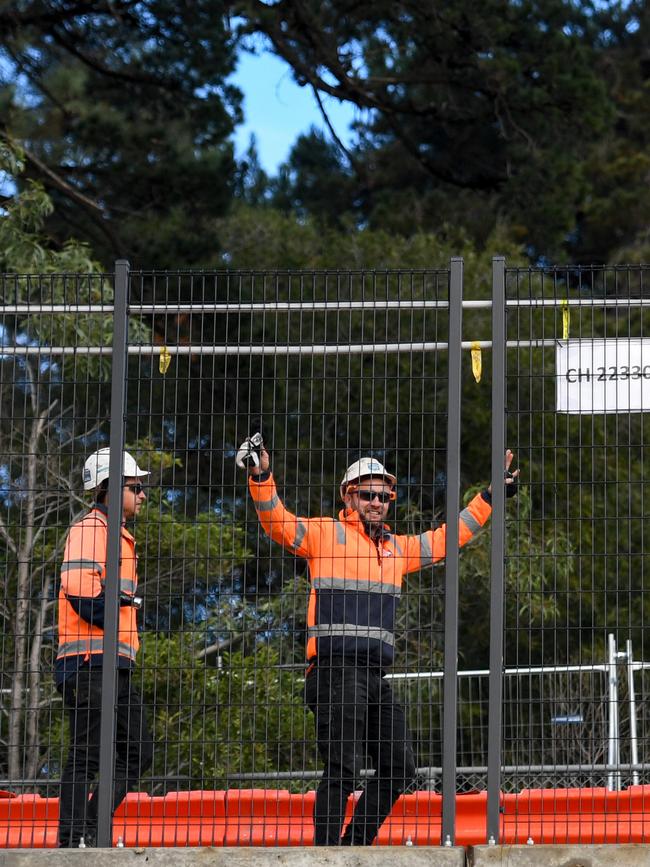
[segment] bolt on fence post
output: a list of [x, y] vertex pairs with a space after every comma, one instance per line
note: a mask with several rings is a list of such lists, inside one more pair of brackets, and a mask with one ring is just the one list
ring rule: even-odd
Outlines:
[[97, 822], [97, 844], [101, 847], [112, 847], [112, 806], [115, 769], [115, 714], [116, 708], [119, 593], [119, 566], [121, 543], [123, 458], [125, 433], [124, 429], [126, 386], [126, 369], [128, 330], [128, 303], [129, 263], [124, 259], [115, 262], [114, 315], [112, 351], [111, 419], [109, 445], [110, 449], [108, 500], [108, 533], [106, 567], [102, 689]]
[[445, 572], [443, 717], [442, 750], [442, 841], [447, 845], [453, 845], [455, 841], [456, 807], [458, 655], [459, 546], [458, 542], [460, 503], [460, 435], [461, 413], [461, 365], [463, 273], [463, 258], [453, 257], [450, 264], [449, 305], [447, 454], [446, 468], [447, 478], [446, 506], [447, 526]]
[[500, 837], [500, 806], [504, 640], [504, 571], [505, 549], [505, 487], [503, 482], [505, 439], [505, 355], [506, 351], [505, 304], [505, 257], [494, 257], [492, 261], [492, 441], [491, 470], [492, 492], [491, 541], [490, 634], [488, 725], [487, 831], [486, 842], [491, 839], [498, 844]]

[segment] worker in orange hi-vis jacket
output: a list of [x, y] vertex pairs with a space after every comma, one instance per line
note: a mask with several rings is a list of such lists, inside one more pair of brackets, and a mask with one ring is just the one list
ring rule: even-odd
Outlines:
[[[95, 502], [90, 511], [69, 529], [62, 563], [58, 611], [58, 651], [55, 666], [55, 679], [69, 717], [70, 729], [70, 747], [61, 778], [59, 847], [78, 847], [83, 837], [86, 847], [96, 843], [97, 810], [95, 781], [99, 771], [102, 670], [104, 662], [104, 624], [107, 539], [109, 448], [102, 448], [87, 459], [83, 469], [84, 490], [94, 491]], [[123, 524], [121, 529], [117, 675], [116, 753], [113, 807], [117, 807], [128, 791], [136, 787], [142, 774], [152, 763], [153, 745], [141, 697], [133, 689], [131, 678], [139, 645], [136, 615], [142, 601], [137, 595], [137, 563], [134, 538]], [[125, 451], [123, 465], [123, 523], [135, 517], [147, 498], [141, 480], [148, 473], [140, 469], [132, 456]]]
[[[261, 434], [246, 439], [236, 455], [237, 464], [249, 470], [249, 490], [264, 532], [291, 552], [307, 560], [311, 587], [307, 613], [307, 662], [305, 699], [315, 718], [317, 743], [325, 767], [314, 802], [315, 845], [371, 845], [399, 795], [413, 782], [416, 769], [404, 712], [384, 677], [394, 660], [395, 620], [404, 576], [439, 561], [445, 557], [446, 526], [417, 535], [393, 535], [385, 521], [391, 503], [396, 499], [397, 478], [373, 457], [364, 457], [349, 466], [341, 482], [340, 493], [344, 506], [336, 519], [326, 517], [308, 518], [293, 516], [280, 501]], [[476, 495], [459, 516], [459, 546], [466, 544], [491, 515], [491, 487]], [[342, 831], [348, 798], [358, 785], [368, 757], [374, 767], [344, 835]], [[509, 449], [505, 457], [506, 495], [515, 495], [519, 471], [510, 472], [513, 455]]]

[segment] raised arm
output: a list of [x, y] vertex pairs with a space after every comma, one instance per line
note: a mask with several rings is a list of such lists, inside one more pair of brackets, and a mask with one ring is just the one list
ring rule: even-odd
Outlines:
[[251, 436], [240, 448], [237, 455], [237, 465], [247, 467], [249, 473], [248, 486], [260, 523], [267, 535], [291, 552], [299, 556], [309, 557], [309, 520], [295, 516], [284, 505], [278, 495], [275, 481], [271, 472], [269, 455], [261, 439], [256, 443]]
[[[406, 550], [407, 562], [407, 572], [412, 572], [430, 565], [444, 558], [446, 553], [447, 524], [434, 530], [430, 530], [417, 536], [397, 537]], [[490, 517], [492, 485], [475, 496], [459, 515], [458, 543], [460, 548], [469, 542]], [[520, 473], [519, 469], [510, 470], [514, 456], [509, 448], [504, 455], [504, 483], [507, 497], [515, 496]]]
[[[397, 537], [398, 543], [405, 546], [407, 565], [406, 572], [412, 572], [424, 568], [444, 558], [446, 553], [447, 523], [438, 528], [429, 530], [419, 535]], [[462, 511], [459, 516], [458, 544], [460, 548], [471, 540], [489, 518], [491, 513], [491, 506], [489, 502], [489, 495], [484, 491], [476, 495]]]

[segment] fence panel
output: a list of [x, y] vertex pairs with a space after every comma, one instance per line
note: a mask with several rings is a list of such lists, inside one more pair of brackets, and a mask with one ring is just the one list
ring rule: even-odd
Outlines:
[[[627, 407], [644, 374], [624, 363], [627, 341], [647, 337], [647, 268], [506, 269], [507, 340], [506, 363], [507, 438], [525, 471], [524, 485], [506, 520], [506, 584], [504, 665], [523, 673], [538, 666], [554, 666], [559, 671], [549, 682], [522, 676], [504, 697], [502, 764], [516, 767], [522, 786], [581, 789], [587, 801], [594, 791], [627, 789], [634, 782], [647, 782], [642, 748], [638, 757], [641, 767], [634, 770], [631, 724], [635, 717], [639, 735], [635, 748], [646, 743], [645, 719], [631, 703], [625, 653], [629, 641], [636, 660], [646, 657], [644, 580], [646, 570], [648, 481], [646, 454], [649, 430], [643, 413]], [[647, 840], [650, 830], [628, 796], [612, 803], [602, 816], [596, 808], [572, 833], [583, 843], [613, 840], [623, 833], [620, 822], [634, 823], [633, 840]], [[514, 812], [521, 811], [520, 828], [516, 816], [510, 832], [552, 842], [566, 834], [571, 808], [557, 809], [557, 821], [543, 815], [550, 800], [533, 807], [522, 795]], [[622, 360], [601, 371], [588, 372], [595, 340], [616, 338]], [[556, 376], [561, 354], [575, 347], [577, 364], [564, 378]], [[618, 393], [611, 393], [604, 411], [599, 403], [603, 377], [618, 378]], [[559, 403], [570, 382], [581, 390], [569, 411]], [[562, 666], [573, 667], [573, 672], [561, 673]]]
[[[109, 607], [111, 593], [119, 594], [116, 681], [105, 663], [101, 701], [84, 722], [87, 732], [102, 719], [101, 750], [87, 767], [99, 800], [99, 844], [109, 843], [112, 791], [109, 687], [115, 686], [117, 787], [137, 788], [116, 811], [111, 835], [130, 844], [303, 844], [313, 842], [313, 791], [323, 770], [304, 696], [306, 627], [309, 585], [305, 560], [283, 550], [263, 533], [247, 492], [246, 475], [233, 461], [240, 441], [261, 429], [284, 502], [301, 516], [336, 516], [341, 506], [339, 484], [347, 465], [369, 454], [399, 478], [390, 520], [395, 532], [418, 535], [444, 520], [447, 466], [449, 270], [413, 272], [283, 273], [130, 273], [126, 403], [120, 412], [113, 331], [117, 316], [112, 276], [5, 277], [2, 308], [3, 508], [0, 530], [6, 574], [2, 596], [7, 627], [2, 642], [2, 778], [9, 796], [0, 805], [2, 845], [56, 845], [61, 773], [71, 758], [69, 723], [53, 681], [61, 680], [57, 599], [63, 576], [97, 565], [97, 592]], [[126, 447], [138, 465], [125, 470], [120, 507], [137, 544], [140, 650], [128, 697], [120, 672], [138, 643], [121, 618], [135, 607], [133, 575], [125, 574], [125, 537], [120, 541], [119, 588], [106, 573], [106, 563], [63, 552], [69, 528], [91, 507], [92, 491], [84, 492], [81, 470], [90, 454], [115, 442], [123, 422]], [[444, 566], [438, 563], [413, 572], [404, 586], [396, 624], [394, 673], [441, 670], [444, 651]], [[442, 763], [440, 707], [411, 685], [403, 696], [407, 715], [415, 724], [416, 764], [426, 770], [403, 782], [407, 793], [428, 787], [427, 767]], [[440, 805], [426, 808], [410, 833], [423, 842], [440, 840]], [[96, 667], [102, 625], [91, 614], [80, 665]], [[408, 807], [382, 829], [381, 843], [405, 841]], [[85, 843], [92, 844], [97, 827], [94, 802], [83, 804]], [[357, 784], [373, 780], [372, 754], [379, 744], [371, 737]], [[118, 485], [102, 503], [109, 523]], [[150, 771], [148, 734], [142, 711], [154, 735]], [[94, 760], [104, 762], [98, 787]], [[139, 472], [148, 473], [141, 494]]]
[[[88, 453], [108, 443], [113, 324], [111, 315], [114, 291], [112, 275], [49, 274], [45, 275], [3, 275], [0, 314], [0, 552], [3, 578], [1, 587], [2, 635], [0, 639], [0, 788], [28, 798], [30, 793], [58, 797], [61, 775], [65, 765], [68, 730], [61, 693], [55, 688], [56, 611], [62, 560], [68, 528], [87, 510], [80, 469]], [[56, 821], [46, 829], [44, 815], [25, 825], [22, 845], [55, 844], [57, 832]]]

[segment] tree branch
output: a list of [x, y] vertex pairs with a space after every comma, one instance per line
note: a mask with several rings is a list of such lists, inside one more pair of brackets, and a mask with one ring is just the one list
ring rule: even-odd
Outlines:
[[120, 250], [120, 244], [117, 237], [109, 227], [108, 222], [108, 215], [106, 211], [99, 203], [83, 194], [70, 184], [42, 161], [31, 151], [21, 144], [25, 157], [37, 170], [47, 178], [51, 185], [58, 189], [73, 201], [82, 206], [94, 222], [104, 233], [114, 250]]

